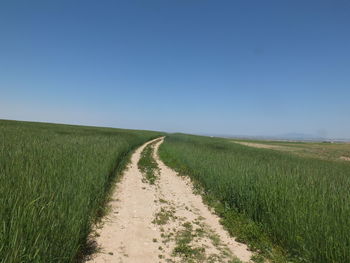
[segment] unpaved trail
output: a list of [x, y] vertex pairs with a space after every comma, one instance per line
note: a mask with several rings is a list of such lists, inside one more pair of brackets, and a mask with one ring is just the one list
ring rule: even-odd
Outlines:
[[[157, 154], [159, 145], [163, 142], [163, 139], [150, 141], [136, 150], [131, 158], [131, 163], [116, 188], [110, 203], [111, 211], [103, 221], [102, 227], [96, 230], [97, 234], [96, 241], [100, 249], [88, 262], [102, 263], [107, 262], [127, 263], [132, 262], [138, 263], [173, 262], [236, 262], [237, 258], [244, 262], [249, 262], [252, 255], [246, 245], [236, 242], [223, 228], [219, 222], [219, 218], [211, 212], [203, 202], [201, 196], [194, 194], [190, 180], [180, 176], [161, 161]], [[148, 144], [152, 144], [154, 148], [154, 158], [157, 162], [159, 168], [156, 181], [154, 185], [148, 183], [144, 178], [137, 165], [142, 151]]]
[[239, 144], [256, 148], [268, 149], [272, 149], [281, 150], [291, 148], [287, 146], [271, 145], [260, 143], [243, 142], [238, 141], [235, 141], [233, 142]]

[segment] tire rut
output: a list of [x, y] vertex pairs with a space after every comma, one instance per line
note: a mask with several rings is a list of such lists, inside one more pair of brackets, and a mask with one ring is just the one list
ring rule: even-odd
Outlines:
[[[235, 241], [222, 227], [217, 216], [211, 212], [203, 202], [201, 196], [193, 193], [192, 185], [189, 179], [178, 175], [158, 158], [158, 149], [164, 138], [151, 141], [138, 148], [132, 156], [131, 163], [118, 184], [113, 195], [113, 199], [110, 204], [111, 212], [103, 221], [102, 226], [96, 230], [96, 241], [100, 249], [88, 262], [119, 262], [123, 263], [134, 262], [174, 262], [249, 262], [252, 254], [245, 245]], [[154, 184], [148, 183], [144, 176], [139, 170], [137, 166], [141, 153], [148, 145], [154, 148], [153, 156], [159, 168], [155, 172], [156, 179]]]

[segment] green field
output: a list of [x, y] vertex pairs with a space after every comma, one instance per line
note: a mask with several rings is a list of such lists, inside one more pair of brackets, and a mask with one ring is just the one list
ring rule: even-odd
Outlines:
[[111, 184], [120, 170], [125, 164], [131, 151], [146, 141], [159, 136], [156, 132], [63, 125], [10, 121], [0, 120], [0, 228], [0, 262], [13, 263], [26, 262], [44, 263], [61, 262], [75, 262], [81, 254], [92, 224], [102, 211]]
[[336, 143], [324, 142], [312, 142], [278, 141], [254, 140], [232, 140], [232, 142], [237, 143], [243, 143], [254, 144], [258, 147], [263, 147], [286, 152], [292, 153], [302, 157], [309, 157], [322, 159], [327, 160], [341, 161], [342, 162], [346, 161], [350, 161], [350, 142], [342, 143], [334, 142]]
[[[250, 247], [271, 262], [300, 262], [339, 263], [350, 262], [350, 161], [340, 160], [340, 156], [348, 156], [350, 144], [306, 143], [296, 142], [250, 141], [236, 140], [177, 134], [170, 134], [160, 148], [160, 156], [166, 164], [183, 174], [191, 177], [209, 204], [215, 207], [229, 231], [241, 241], [247, 242]], [[132, 151], [144, 142], [165, 135], [159, 132], [11, 121], [0, 120], [0, 263], [35, 262], [79, 262], [86, 253], [86, 243], [93, 224], [103, 214], [111, 187], [126, 164]], [[158, 168], [152, 157], [154, 143], [143, 149], [138, 165], [151, 185], [157, 178], [155, 172]], [[274, 147], [270, 149], [241, 145], [242, 142]], [[255, 262], [262, 262], [260, 257], [254, 257]]]
[[[165, 163], [183, 174], [189, 175], [195, 182], [199, 182], [208, 195], [213, 196], [222, 203], [227, 211], [231, 210], [243, 215], [256, 223], [274, 242], [282, 247], [292, 255], [296, 262], [339, 263], [350, 262], [350, 164], [346, 162], [334, 161], [308, 157], [288, 152], [250, 147], [234, 143], [230, 140], [178, 134], [167, 136], [164, 144], [160, 148], [160, 155]], [[256, 246], [260, 251], [265, 250], [265, 255], [270, 253], [269, 248]], [[258, 238], [250, 236], [248, 240]]]

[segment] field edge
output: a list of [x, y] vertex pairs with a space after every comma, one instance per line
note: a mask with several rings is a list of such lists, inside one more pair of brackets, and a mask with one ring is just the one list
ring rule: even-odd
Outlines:
[[87, 261], [90, 257], [98, 251], [97, 245], [95, 241], [95, 229], [98, 225], [98, 229], [99, 228], [103, 218], [109, 213], [110, 208], [109, 203], [112, 199], [113, 193], [117, 185], [123, 177], [131, 161], [131, 157], [136, 150], [145, 143], [149, 142], [158, 138], [161, 138], [158, 135], [153, 137], [146, 141], [140, 143], [136, 145], [131, 149], [123, 154], [123, 155], [116, 160], [116, 164], [114, 168], [111, 172], [109, 176], [110, 179], [106, 187], [105, 197], [102, 201], [99, 208], [90, 225], [90, 229], [89, 234], [86, 238], [77, 254], [76, 259], [73, 261], [77, 263], [82, 263]]
[[282, 247], [274, 241], [270, 234], [265, 231], [259, 224], [228, 205], [223, 203], [212, 193], [206, 190], [201, 182], [197, 180], [188, 172], [186, 168], [178, 164], [174, 159], [169, 156], [162, 150], [166, 141], [166, 137], [164, 142], [159, 148], [159, 157], [164, 163], [178, 173], [179, 176], [184, 176], [190, 178], [194, 188], [193, 189], [194, 193], [201, 195], [203, 201], [214, 213], [220, 217], [220, 222], [229, 233], [233, 237], [239, 242], [245, 243], [255, 254], [252, 258], [252, 261], [258, 263], [268, 262], [279, 263], [301, 263], [305, 261], [296, 256], [292, 255], [287, 249]]

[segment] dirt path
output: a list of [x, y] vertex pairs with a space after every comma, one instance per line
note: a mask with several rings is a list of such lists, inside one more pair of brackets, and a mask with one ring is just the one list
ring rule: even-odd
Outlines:
[[269, 149], [273, 149], [280, 150], [287, 149], [290, 147], [286, 146], [282, 147], [283, 146], [275, 145], [271, 145], [259, 143], [255, 143], [245, 142], [234, 141], [234, 143], [240, 144], [242, 145], [258, 148]]
[[[101, 250], [87, 262], [132, 262], [136, 263], [175, 262], [238, 262], [237, 258], [244, 262], [250, 262], [251, 253], [244, 244], [239, 243], [232, 239], [219, 223], [219, 218], [210, 212], [208, 208], [204, 205], [200, 196], [193, 193], [191, 182], [187, 179], [179, 176], [158, 159], [157, 150], [162, 141], [155, 140], [145, 144], [136, 150], [131, 159], [131, 163], [125, 172], [123, 178], [116, 188], [110, 205], [112, 210], [104, 220], [102, 228], [98, 229], [96, 241]], [[155, 184], [149, 184], [143, 177], [137, 166], [142, 150], [152, 142], [154, 146], [154, 157], [159, 167]]]

